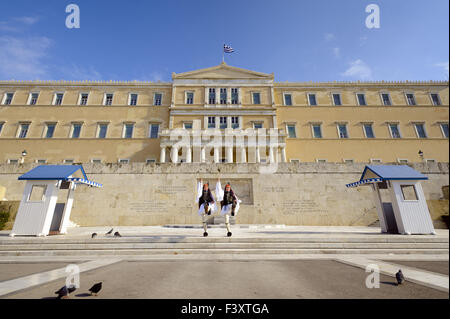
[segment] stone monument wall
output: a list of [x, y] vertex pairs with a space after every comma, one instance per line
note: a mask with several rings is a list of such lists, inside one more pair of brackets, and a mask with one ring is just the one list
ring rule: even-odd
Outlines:
[[[77, 187], [71, 218], [73, 222], [81, 226], [114, 226], [184, 224], [198, 224], [200, 220], [197, 214], [196, 193], [196, 183], [201, 179], [208, 182], [213, 190], [219, 177], [223, 186], [230, 181], [238, 197], [243, 201], [236, 220], [236, 224], [259, 224], [367, 226], [376, 223], [378, 219], [370, 186], [346, 188], [346, 184], [359, 180], [365, 164], [307, 163], [279, 163], [275, 172], [271, 173], [267, 169], [262, 172], [258, 164], [207, 164], [134, 163], [130, 164], [83, 164], [89, 179], [103, 184], [103, 188]], [[443, 199], [442, 187], [449, 184], [448, 163], [430, 163], [428, 164], [413, 164], [412, 167], [428, 176], [430, 180], [421, 182], [428, 202]], [[27, 164], [23, 165], [0, 165], [0, 185], [6, 188], [5, 199], [9, 201], [20, 201], [25, 183], [17, 180], [20, 175], [32, 169], [38, 164]], [[434, 211], [442, 209], [440, 205], [430, 205], [431, 216], [438, 219], [444, 212]]]

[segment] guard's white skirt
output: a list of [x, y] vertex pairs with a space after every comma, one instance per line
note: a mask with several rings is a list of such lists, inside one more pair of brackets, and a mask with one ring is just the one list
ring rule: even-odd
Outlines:
[[205, 206], [203, 205], [209, 205], [209, 208], [211, 212], [211, 214], [215, 213], [217, 211], [217, 207], [215, 203], [203, 203], [200, 207], [198, 211], [199, 216], [202, 217], [205, 213]]
[[[228, 204], [228, 205], [223, 206], [221, 211], [220, 214], [222, 216], [226, 215], [230, 215], [231, 217], [232, 204]], [[239, 210], [241, 200], [237, 200], [237, 203], [235, 209], [235, 216], [236, 216]]]

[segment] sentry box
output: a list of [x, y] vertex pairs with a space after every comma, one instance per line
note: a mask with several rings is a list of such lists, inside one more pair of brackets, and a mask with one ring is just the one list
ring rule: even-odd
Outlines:
[[69, 223], [69, 219], [73, 203], [75, 189], [79, 185], [86, 185], [92, 187], [102, 187], [101, 184], [89, 181], [83, 168], [81, 165], [40, 165], [18, 178], [18, 179], [27, 181], [17, 215], [10, 236], [46, 236], [50, 234], [65, 234]]
[[345, 185], [348, 187], [356, 187], [366, 185], [372, 186], [376, 206], [382, 232], [386, 233], [415, 234], [435, 234], [435, 232], [426, 201], [420, 181], [429, 179], [428, 177], [405, 165], [372, 165], [366, 166], [359, 181]]

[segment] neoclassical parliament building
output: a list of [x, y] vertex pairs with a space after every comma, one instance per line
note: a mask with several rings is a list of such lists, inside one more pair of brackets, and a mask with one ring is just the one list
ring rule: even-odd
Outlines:
[[[278, 162], [388, 163], [449, 162], [449, 90], [447, 81], [305, 82], [275, 82], [273, 73], [267, 74], [230, 66], [223, 63], [217, 66], [183, 73], [173, 73], [171, 82], [108, 81], [0, 81], [0, 160], [1, 164], [36, 163], [60, 164], [83, 163], [152, 163], [167, 162], [206, 163], [209, 156], [216, 162], [233, 163]], [[186, 151], [179, 150], [171, 132], [177, 129], [183, 129], [189, 132], [251, 132], [255, 131], [276, 132], [276, 143], [270, 140], [262, 147], [250, 150], [246, 137], [239, 146], [228, 145], [218, 148], [207, 148], [209, 134], [203, 135]]]

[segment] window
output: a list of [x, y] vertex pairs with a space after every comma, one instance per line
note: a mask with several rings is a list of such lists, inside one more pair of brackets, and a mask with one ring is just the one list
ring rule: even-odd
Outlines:
[[74, 160], [72, 159], [64, 159], [63, 162], [64, 164], [68, 164], [72, 165], [74, 162]]
[[43, 185], [33, 185], [30, 193], [28, 199], [29, 203], [30, 201], [35, 202], [40, 202], [45, 200], [45, 195], [47, 188], [47, 186]]
[[325, 159], [316, 159], [316, 162], [319, 163], [327, 163], [327, 160]]
[[2, 130], [4, 126], [4, 122], [0, 122], [0, 136], [2, 131]]
[[398, 126], [398, 124], [389, 124], [389, 127], [392, 139], [393, 138], [401, 138], [400, 132]]
[[402, 192], [403, 200], [408, 201], [417, 201], [418, 199], [417, 193], [414, 185], [400, 185], [401, 190]]
[[193, 123], [191, 122], [187, 122], [183, 123], [183, 125], [184, 129], [189, 130], [191, 130], [193, 127]]
[[353, 164], [354, 162], [354, 160], [352, 159], [345, 159], [342, 161], [346, 164]]
[[339, 93], [333, 93], [332, 96], [333, 100], [333, 104], [336, 106], [340, 106], [342, 105], [341, 96]]
[[338, 124], [339, 139], [340, 138], [348, 138], [349, 136], [348, 137], [347, 125], [345, 124]]
[[127, 123], [129, 124], [124, 124], [124, 129], [123, 138], [132, 138], [133, 136], [134, 124], [132, 123]]
[[138, 99], [138, 95], [139, 94], [131, 93], [129, 97], [129, 105], [132, 106], [136, 106], [137, 104]]
[[308, 101], [310, 106], [316, 106], [317, 104], [316, 95], [314, 94], [308, 94]]
[[26, 123], [24, 123], [20, 124], [19, 132], [18, 137], [19, 138], [26, 138], [27, 136], [27, 135], [29, 128], [30, 124]]
[[253, 104], [257, 105], [261, 104], [260, 95], [260, 93], [258, 92], [254, 92], [252, 93], [253, 99]]
[[[447, 123], [440, 123], [441, 130], [443, 135], [445, 138], [449, 138], [449, 124]], [[1, 131], [1, 126], [0, 128], [0, 133]]]
[[187, 92], [186, 95], [186, 104], [188, 104], [192, 105], [194, 100], [194, 93], [192, 92]]
[[397, 163], [403, 164], [407, 164], [409, 162], [408, 159], [400, 159], [400, 157], [397, 161], [399, 162]]
[[119, 164], [129, 164], [129, 159], [119, 159]]
[[56, 93], [55, 96], [54, 105], [62, 105], [63, 97], [64, 97], [64, 93]]
[[321, 124], [312, 124], [313, 138], [322, 138], [322, 135]]
[[424, 125], [423, 123], [418, 123], [414, 124], [415, 128], [418, 138], [427, 138], [427, 137]]
[[146, 164], [155, 163], [156, 163], [156, 160], [154, 159], [146, 159]]
[[382, 102], [384, 106], [390, 106], [392, 105], [389, 93], [382, 93], [381, 96]]
[[216, 126], [216, 118], [214, 117], [208, 117], [208, 128], [215, 128]]
[[238, 88], [232, 88], [231, 91], [231, 104], [234, 104], [235, 105], [239, 103], [239, 95]]
[[39, 95], [39, 93], [31, 93], [29, 99], [29, 105], [36, 105]]
[[263, 122], [254, 122], [253, 124], [253, 128], [256, 129], [262, 129], [263, 127]]
[[436, 163], [436, 160], [432, 159], [426, 159], [425, 162], [428, 163]]
[[37, 159], [36, 162], [38, 164], [46, 164], [47, 162], [47, 160], [43, 159]]
[[150, 138], [158, 138], [159, 134], [159, 124], [150, 124]]
[[101, 164], [102, 162], [102, 160], [100, 159], [93, 159], [90, 161], [94, 164]]
[[370, 162], [374, 164], [378, 164], [382, 163], [382, 160], [380, 159], [370, 159]]
[[296, 138], [296, 129], [294, 124], [289, 124], [287, 125], [288, 137], [291, 138]]
[[413, 93], [407, 93], [406, 96], [407, 104], [411, 106], [417, 105], [416, 104], [415, 98]]
[[227, 89], [225, 88], [221, 88], [220, 91], [220, 104], [227, 104]]
[[209, 88], [209, 104], [216, 104], [216, 93], [215, 88]]
[[366, 102], [365, 94], [361, 93], [358, 93], [357, 96], [358, 105], [363, 106], [367, 105]]
[[162, 103], [162, 94], [160, 93], [155, 93], [154, 96], [154, 105], [156, 106], [160, 106]]
[[440, 94], [435, 93], [431, 93], [430, 95], [433, 105], [437, 106], [441, 105], [441, 101], [439, 95]]
[[17, 159], [8, 159], [8, 164], [16, 165], [19, 164], [19, 160]]
[[87, 93], [82, 93], [80, 96], [80, 105], [87, 105], [89, 94]]
[[73, 123], [72, 126], [72, 131], [71, 138], [79, 138], [81, 134], [81, 130], [82, 124], [80, 123]]
[[111, 104], [112, 106], [113, 98], [113, 94], [106, 94], [105, 97], [105, 101], [104, 105], [110, 106]]
[[227, 127], [227, 117], [220, 117], [220, 129], [226, 129]]
[[292, 95], [290, 94], [284, 94], [284, 102], [285, 106], [292, 106]]
[[3, 105], [11, 105], [14, 95], [14, 93], [6, 93], [4, 97]]
[[56, 125], [55, 123], [48, 123], [46, 127], [46, 131], [45, 138], [51, 138], [53, 137]]
[[295, 164], [299, 164], [300, 162], [300, 160], [296, 159], [291, 159], [290, 162]]
[[102, 139], [106, 138], [108, 126], [108, 124], [104, 123], [100, 123], [98, 126], [98, 133], [97, 137]]
[[232, 117], [231, 119], [231, 123], [232, 129], [236, 129], [239, 128], [239, 117]]
[[371, 123], [366, 123], [364, 124], [363, 125], [364, 133], [366, 138], [375, 138], [372, 125]]

